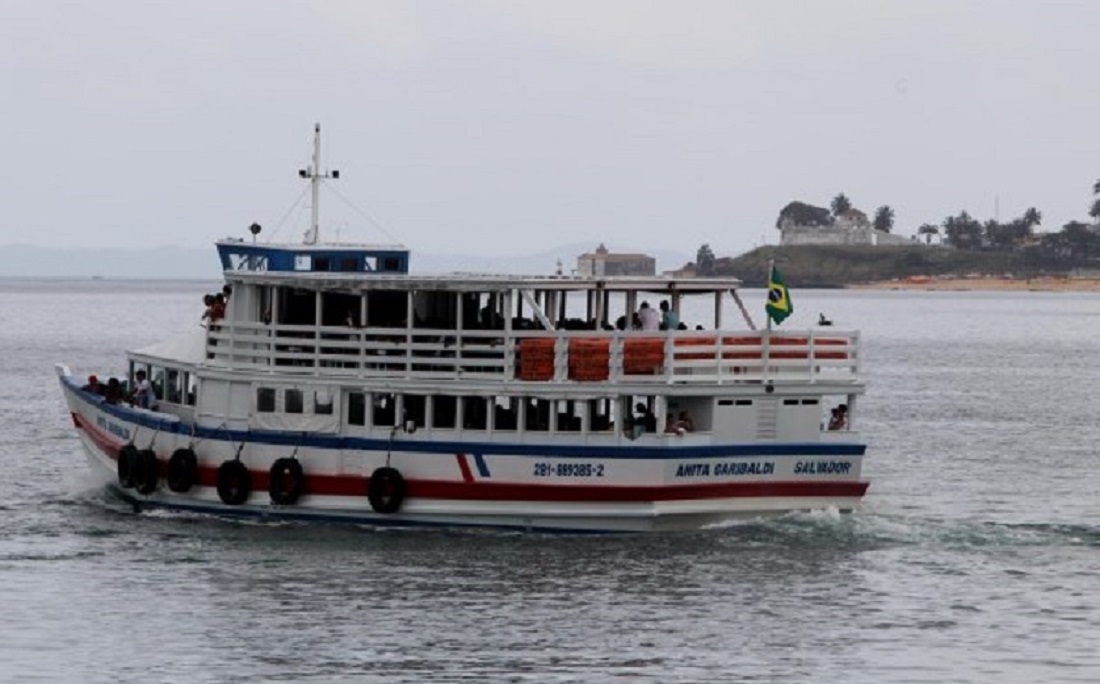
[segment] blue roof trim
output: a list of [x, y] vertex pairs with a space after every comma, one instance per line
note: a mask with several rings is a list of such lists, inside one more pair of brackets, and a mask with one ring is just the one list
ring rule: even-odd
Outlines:
[[[194, 426], [194, 437], [209, 440], [219, 439], [246, 443], [336, 449], [434, 453], [452, 455], [456, 453], [473, 453], [481, 455], [509, 455], [543, 457], [674, 460], [705, 458], [754, 457], [858, 456], [865, 454], [866, 445], [857, 443], [816, 443], [812, 442], [661, 447], [635, 445], [617, 446], [581, 446], [461, 441], [432, 441], [401, 438], [393, 440], [347, 436], [281, 432], [265, 430], [240, 430]], [[192, 423], [161, 420], [126, 405], [103, 405], [99, 407], [110, 414], [148, 429], [184, 435], [192, 435]], [[80, 390], [73, 378], [67, 377], [62, 379], [69, 390], [88, 403], [102, 404], [102, 398], [91, 396]]]
[[[311, 245], [277, 246], [242, 242], [217, 243], [217, 248], [223, 271], [254, 271], [307, 273], [311, 272], [378, 273], [401, 274], [408, 273], [409, 263], [409, 250], [388, 248], [329, 246], [321, 248]], [[309, 268], [299, 268], [298, 257], [309, 257]], [[373, 258], [376, 262], [376, 268], [372, 269], [367, 266], [367, 258]], [[344, 268], [348, 260], [354, 260], [355, 269]]]

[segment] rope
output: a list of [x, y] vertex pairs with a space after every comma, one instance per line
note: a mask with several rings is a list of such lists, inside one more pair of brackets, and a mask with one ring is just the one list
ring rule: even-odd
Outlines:
[[322, 184], [349, 207], [370, 223], [384, 235], [393, 243], [400, 243], [400, 241], [391, 234], [375, 219], [357, 206], [327, 182]]

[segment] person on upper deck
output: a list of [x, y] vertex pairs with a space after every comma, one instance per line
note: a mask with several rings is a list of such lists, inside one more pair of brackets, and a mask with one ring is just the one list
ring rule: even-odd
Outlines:
[[671, 309], [668, 300], [663, 300], [660, 302], [661, 318], [661, 325], [664, 330], [677, 330], [680, 324], [679, 315]]
[[642, 331], [656, 331], [660, 329], [660, 316], [657, 311], [650, 307], [647, 301], [643, 301], [639, 309], [638, 314], [641, 324]]

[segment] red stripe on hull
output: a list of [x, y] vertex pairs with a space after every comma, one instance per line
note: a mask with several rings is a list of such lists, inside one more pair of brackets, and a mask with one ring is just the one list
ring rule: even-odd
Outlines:
[[466, 458], [466, 455], [460, 453], [455, 456], [462, 475], [463, 482], [470, 484], [474, 482], [474, 478]]
[[[862, 498], [869, 485], [867, 481], [775, 481], [726, 483], [710, 483], [645, 486], [503, 483], [475, 481], [463, 455], [457, 455], [463, 478], [462, 482], [434, 480], [406, 480], [408, 498], [469, 500], [555, 502], [644, 502], [730, 498], [785, 497], [833, 497]], [[311, 475], [306, 473], [304, 494], [332, 496], [366, 496], [369, 478], [364, 476], [340, 475]], [[112, 439], [74, 413], [74, 420], [105, 453], [116, 459], [120, 443]], [[199, 466], [198, 485], [216, 488], [217, 466]], [[263, 491], [268, 488], [269, 476], [268, 471], [251, 471], [253, 491]], [[162, 477], [166, 472], [167, 458], [158, 454]]]

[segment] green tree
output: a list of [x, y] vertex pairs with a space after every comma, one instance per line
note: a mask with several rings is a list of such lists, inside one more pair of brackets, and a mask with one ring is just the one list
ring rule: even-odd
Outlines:
[[698, 271], [700, 275], [713, 275], [716, 258], [709, 244], [703, 244], [697, 252], [696, 265]]
[[881, 232], [890, 233], [894, 224], [895, 213], [888, 205], [884, 205], [877, 208], [873, 221], [873, 228]]
[[1030, 207], [1025, 212], [1022, 218], [1023, 222], [1030, 228], [1041, 224], [1042, 215], [1041, 212], [1034, 207]]
[[1100, 222], [1100, 180], [1097, 180], [1093, 187], [1093, 191], [1094, 195], [1098, 196], [1093, 202], [1090, 209], [1089, 214], [1092, 218], [1098, 222]]
[[983, 226], [965, 211], [961, 211], [958, 216], [948, 217], [943, 223], [945, 239], [947, 243], [959, 249], [970, 250], [977, 250], [981, 248], [984, 234]]
[[926, 240], [926, 245], [930, 244], [932, 236], [938, 236], [940, 232], [939, 227], [935, 225], [926, 223], [921, 226], [918, 230], [918, 235], [924, 235]]
[[782, 209], [776, 223], [776, 228], [780, 230], [785, 219], [796, 225], [805, 226], [815, 226], [819, 227], [832, 225], [833, 221], [828, 209], [818, 207], [798, 201], [792, 201]]
[[842, 193], [834, 197], [830, 206], [834, 217], [838, 217], [853, 207], [849, 199]]

